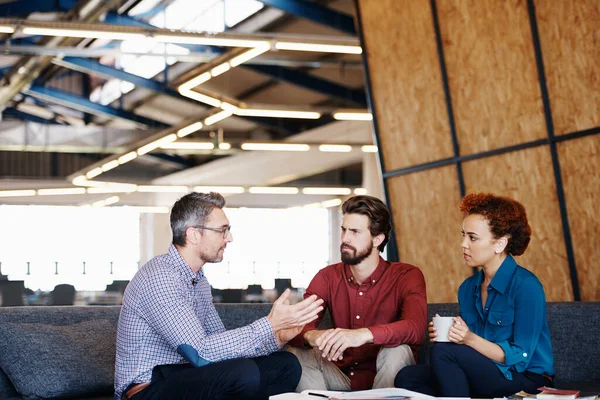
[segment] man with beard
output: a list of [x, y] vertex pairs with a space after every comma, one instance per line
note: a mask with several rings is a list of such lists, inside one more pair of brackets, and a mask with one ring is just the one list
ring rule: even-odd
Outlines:
[[211, 289], [202, 271], [203, 265], [222, 261], [225, 248], [233, 239], [229, 222], [223, 210], [226, 200], [218, 193], [190, 193], [177, 201], [172, 209], [170, 218], [173, 240], [168, 253], [153, 258], [138, 271], [126, 289], [118, 325], [115, 370], [115, 399], [265, 399], [269, 396], [294, 390], [300, 378], [301, 369], [297, 359], [291, 353], [278, 351], [290, 339], [297, 335], [305, 324], [314, 320], [323, 308], [316, 296], [310, 296], [295, 305], [290, 305], [288, 290], [274, 303], [269, 315], [243, 328], [226, 331], [212, 302]]
[[334, 329], [320, 330], [316, 328], [324, 313], [320, 313], [318, 319], [306, 325], [300, 334], [289, 342], [293, 346], [288, 350], [297, 356], [302, 366], [302, 376], [296, 391], [310, 389], [333, 390], [363, 390], [373, 388], [393, 387], [396, 374], [404, 366], [414, 364], [418, 346], [423, 342], [427, 324], [427, 307], [425, 281], [422, 273], [417, 267], [403, 263], [389, 262], [378, 256], [388, 242], [392, 225], [389, 211], [382, 201], [371, 196], [356, 196], [347, 200], [342, 206], [343, 217], [341, 231], [341, 263], [330, 265], [320, 270], [314, 277], [306, 291], [305, 298], [316, 295], [323, 300], [325, 308], [329, 310]]

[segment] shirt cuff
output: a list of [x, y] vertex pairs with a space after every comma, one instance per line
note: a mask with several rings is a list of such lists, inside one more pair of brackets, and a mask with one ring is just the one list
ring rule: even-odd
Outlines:
[[514, 366], [520, 363], [528, 364], [530, 359], [530, 355], [528, 352], [517, 347], [511, 346], [506, 340], [501, 342], [497, 343], [503, 350], [505, 355], [505, 360], [504, 364], [511, 366]]
[[373, 344], [378, 345], [383, 345], [387, 344], [386, 329], [382, 327], [378, 326], [374, 326], [366, 328], [370, 330], [373, 336]]
[[258, 326], [259, 331], [264, 339], [264, 348], [268, 354], [280, 350], [281, 348], [277, 342], [274, 332], [271, 325], [268, 320], [267, 317], [263, 317], [255, 322]]

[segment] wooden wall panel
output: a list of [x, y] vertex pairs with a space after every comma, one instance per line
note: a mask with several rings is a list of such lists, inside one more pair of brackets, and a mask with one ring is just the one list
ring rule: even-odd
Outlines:
[[372, 94], [375, 99], [375, 109], [384, 161], [384, 170], [389, 171], [453, 156], [451, 137], [448, 121], [431, 12], [429, 2], [406, 0], [358, 0], [366, 49], [366, 55], [372, 86]]
[[437, 0], [439, 16], [457, 133], [461, 154], [471, 154], [547, 137], [540, 90], [526, 1], [484, 0]]
[[462, 253], [460, 247], [461, 237], [460, 233], [461, 217], [458, 207], [460, 199], [456, 169], [453, 165], [440, 168], [389, 178], [389, 196], [392, 203], [395, 231], [401, 260], [418, 266], [423, 272], [426, 278], [428, 303], [456, 302], [458, 286], [471, 274], [472, 270], [462, 262]]
[[600, 301], [600, 215], [599, 211], [600, 197], [600, 135], [596, 135], [557, 144], [560, 158], [567, 207], [580, 289], [581, 299], [585, 301]]
[[561, 221], [549, 147], [541, 146], [529, 149], [463, 163], [463, 169], [467, 193], [478, 191], [489, 192], [514, 198], [525, 206], [533, 234], [528, 248], [524, 255], [516, 258], [519, 264], [535, 273], [544, 285], [547, 301], [573, 301], [573, 295]]
[[536, 0], [538, 26], [555, 130], [556, 135], [589, 129], [600, 126], [600, 5], [598, 0]]

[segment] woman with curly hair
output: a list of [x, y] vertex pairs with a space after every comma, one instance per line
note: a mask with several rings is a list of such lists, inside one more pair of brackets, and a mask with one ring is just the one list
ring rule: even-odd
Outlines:
[[441, 397], [461, 397], [498, 398], [522, 391], [535, 393], [539, 387], [552, 385], [554, 373], [552, 349], [548, 324], [546, 317], [546, 302], [543, 286], [534, 274], [517, 264], [513, 257], [524, 253], [530, 241], [531, 231], [524, 207], [518, 202], [512, 199], [484, 193], [466, 195], [459, 206], [464, 215], [461, 244], [464, 262], [470, 267], [482, 267], [478, 273], [466, 279], [461, 285], [458, 292], [460, 311], [448, 333], [449, 343], [435, 342], [437, 333], [431, 321], [429, 325], [429, 340], [436, 343], [431, 348], [429, 365], [406, 366], [398, 373], [395, 380], [395, 386]]

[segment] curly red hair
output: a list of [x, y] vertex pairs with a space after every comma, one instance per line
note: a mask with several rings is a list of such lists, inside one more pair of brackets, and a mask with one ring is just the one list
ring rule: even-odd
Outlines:
[[460, 203], [460, 209], [465, 215], [478, 214], [483, 216], [488, 222], [492, 234], [496, 239], [504, 236], [508, 236], [508, 243], [505, 250], [507, 254], [518, 256], [524, 253], [528, 246], [531, 236], [531, 231], [524, 206], [520, 203], [512, 199], [505, 197], [497, 196], [490, 193], [473, 193], [465, 196]]

